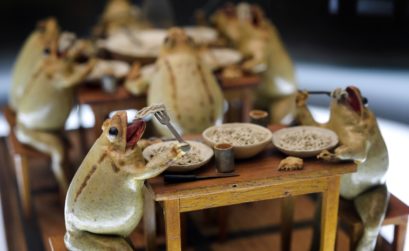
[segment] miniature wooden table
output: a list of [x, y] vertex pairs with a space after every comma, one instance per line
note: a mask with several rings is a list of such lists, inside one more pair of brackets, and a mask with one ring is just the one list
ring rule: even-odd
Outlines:
[[[90, 106], [94, 114], [95, 119], [94, 132], [95, 139], [101, 134], [101, 127], [109, 112], [116, 110], [129, 109], [139, 109], [146, 106], [146, 95], [136, 96], [133, 95], [126, 90], [123, 85], [119, 85], [115, 92], [111, 93], [103, 91], [99, 85], [93, 86], [83, 86], [78, 89], [77, 96], [77, 102], [80, 104], [86, 104]], [[229, 103], [234, 102], [238, 102], [242, 103], [240, 118], [242, 120], [246, 118], [252, 106], [253, 100], [253, 90], [257, 87], [260, 82], [260, 77], [256, 75], [243, 76], [245, 77], [224, 79], [218, 78], [225, 96]]]
[[[329, 164], [315, 159], [304, 159], [304, 169], [299, 171], [283, 172], [277, 171], [278, 164], [285, 156], [271, 148], [250, 159], [236, 161], [235, 172], [241, 176], [227, 178], [206, 180], [174, 184], [165, 184], [162, 176], [147, 180], [145, 187], [145, 198], [144, 221], [146, 244], [147, 250], [156, 250], [156, 230], [155, 201], [162, 204], [165, 217], [166, 238], [167, 250], [181, 250], [181, 230], [180, 213], [256, 201], [315, 193], [323, 193], [321, 223], [321, 251], [334, 250], [337, 225], [337, 216], [339, 197], [340, 175], [356, 171], [356, 165], [351, 162]], [[206, 166], [196, 171], [198, 175], [214, 175], [216, 171], [213, 161]]]

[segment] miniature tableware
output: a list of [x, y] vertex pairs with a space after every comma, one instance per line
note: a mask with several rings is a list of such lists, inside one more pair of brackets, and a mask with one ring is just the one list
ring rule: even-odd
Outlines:
[[[173, 172], [186, 172], [194, 170], [203, 166], [209, 162], [213, 156], [213, 150], [209, 147], [201, 142], [193, 141], [187, 141], [191, 148], [189, 152], [184, 155], [181, 159], [170, 166], [167, 170]], [[163, 150], [170, 148], [178, 142], [174, 140], [172, 141], [160, 142], [149, 146], [144, 149], [143, 154], [144, 158], [148, 161]], [[197, 156], [191, 156], [193, 155], [199, 155]], [[188, 162], [191, 161], [191, 163]]]
[[251, 110], [249, 114], [250, 119], [250, 123], [256, 124], [265, 127], [267, 127], [269, 122], [268, 112], [261, 110]]
[[321, 151], [330, 149], [334, 147], [338, 144], [338, 137], [334, 131], [328, 129], [311, 126], [295, 126], [297, 127], [284, 128], [277, 131], [272, 135], [273, 143], [277, 148], [277, 149], [286, 154], [291, 156], [302, 157], [312, 157], [318, 155]]
[[206, 129], [202, 134], [204, 141], [211, 146], [213, 146], [219, 143], [230, 143], [233, 145], [233, 149], [235, 158], [240, 159], [252, 157], [264, 150], [271, 142], [272, 133], [267, 128], [257, 125], [249, 123], [226, 123], [219, 126], [213, 126]]
[[226, 173], [233, 172], [234, 170], [234, 158], [233, 145], [232, 145], [228, 143], [222, 143], [214, 146], [215, 158], [217, 171], [221, 173]]

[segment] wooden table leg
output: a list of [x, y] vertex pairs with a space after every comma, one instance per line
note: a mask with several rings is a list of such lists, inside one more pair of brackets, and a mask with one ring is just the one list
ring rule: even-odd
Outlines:
[[166, 240], [167, 250], [170, 251], [180, 251], [181, 249], [181, 232], [180, 213], [179, 200], [171, 200], [167, 201], [164, 201], [164, 207], [166, 235]]
[[327, 190], [323, 192], [322, 206], [321, 221], [321, 241], [320, 250], [322, 251], [335, 250], [335, 242], [337, 226], [339, 199], [340, 179], [339, 175], [334, 177], [328, 178], [327, 183]]
[[156, 225], [156, 218], [155, 203], [154, 199], [148, 189], [144, 186], [143, 190], [144, 194], [144, 218], [143, 216], [144, 224], [144, 229], [145, 247], [147, 251], [156, 251], [157, 246], [156, 245], [156, 238], [157, 234]]
[[286, 251], [291, 250], [292, 231], [292, 227], [294, 214], [294, 198], [291, 196], [287, 197], [282, 198], [281, 218], [281, 249], [282, 251]]

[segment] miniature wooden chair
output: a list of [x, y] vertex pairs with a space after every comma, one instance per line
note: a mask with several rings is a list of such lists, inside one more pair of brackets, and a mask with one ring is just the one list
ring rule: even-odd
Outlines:
[[45, 159], [50, 160], [49, 156], [19, 142], [16, 137], [15, 133], [16, 117], [14, 112], [9, 107], [5, 107], [3, 111], [5, 118], [9, 126], [10, 130], [7, 140], [9, 152], [13, 162], [14, 166], [21, 206], [22, 206], [24, 216], [28, 219], [31, 215], [31, 193], [30, 188], [29, 165], [29, 158], [41, 158]]
[[[408, 206], [393, 195], [391, 193], [387, 213], [384, 220], [382, 226], [394, 225], [394, 237], [392, 245], [392, 251], [403, 251], [404, 247], [405, 239], [407, 228], [408, 219], [409, 211], [409, 206]], [[340, 225], [343, 230], [347, 233], [350, 239], [350, 250], [354, 251], [362, 235], [363, 227], [362, 222], [359, 216], [353, 206], [352, 202], [342, 199], [340, 200], [339, 215]], [[379, 246], [379, 236], [377, 246]]]
[[65, 251], [68, 249], [65, 246], [64, 241], [64, 237], [62, 236], [53, 236], [48, 238], [49, 249], [52, 251]]

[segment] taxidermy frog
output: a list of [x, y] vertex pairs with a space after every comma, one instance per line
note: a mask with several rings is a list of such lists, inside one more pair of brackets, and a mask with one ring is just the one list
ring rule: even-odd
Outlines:
[[101, 18], [99, 22], [94, 29], [94, 35], [98, 37], [107, 37], [117, 32], [128, 32], [137, 29], [145, 28], [149, 26], [148, 22], [144, 19], [140, 9], [136, 6], [132, 5], [131, 1], [127, 0], [109, 0], [106, 6]]
[[61, 194], [65, 194], [68, 187], [67, 179], [63, 169], [64, 157], [64, 144], [59, 133], [64, 128], [65, 122], [73, 106], [73, 100], [74, 96], [73, 87], [81, 82], [91, 70], [96, 61], [91, 60], [83, 66], [79, 66], [73, 61], [83, 50], [85, 45], [83, 41], [77, 40], [73, 34], [67, 33], [62, 33], [58, 40], [53, 41], [50, 46], [48, 55], [44, 56], [36, 65], [32, 65], [35, 69], [19, 102], [16, 113], [17, 122], [16, 133], [17, 139], [22, 143], [27, 144], [40, 151], [50, 155], [52, 160], [52, 169], [59, 185]]
[[177, 144], [169, 151], [158, 155], [146, 164], [141, 149], [137, 144], [145, 130], [145, 122], [141, 119], [135, 119], [129, 126], [127, 122], [127, 115], [125, 111], [120, 111], [104, 122], [101, 135], [96, 141], [86, 156], [71, 182], [66, 198], [65, 209], [65, 221], [67, 232], [65, 236], [65, 245], [70, 250], [132, 250], [131, 246], [125, 239], [138, 224], [143, 214], [143, 194], [142, 189], [145, 180], [158, 175], [185, 154]]
[[[223, 116], [223, 94], [213, 74], [200, 58], [195, 49], [194, 41], [181, 29], [177, 28], [172, 28], [168, 32], [161, 49], [160, 55], [156, 63], [156, 71], [150, 81], [147, 100], [149, 105], [162, 103], [169, 108], [169, 112], [176, 126], [183, 133], [200, 133], [207, 128], [222, 120]], [[162, 135], [169, 135], [169, 132], [162, 126], [155, 121], [155, 126]]]
[[293, 120], [295, 112], [295, 107], [294, 103], [297, 87], [293, 65], [275, 26], [266, 18], [260, 7], [245, 3], [241, 3], [236, 6], [229, 5], [217, 12], [214, 18], [215, 24], [221, 31], [242, 54], [246, 59], [241, 66], [243, 70], [252, 72], [261, 73], [262, 81], [256, 93], [256, 106], [257, 108], [269, 111], [271, 123], [280, 123], [289, 124]]
[[315, 121], [306, 105], [306, 101], [308, 97], [308, 92], [299, 92], [296, 100], [297, 104], [297, 119], [304, 125], [321, 126], [332, 130], [336, 132], [340, 141], [340, 145], [332, 153], [326, 150], [320, 153], [317, 158], [327, 161], [331, 161], [354, 160], [357, 164], [358, 168], [356, 173], [342, 175], [340, 191], [341, 196], [349, 200], [353, 200], [355, 207], [363, 222], [364, 226], [364, 232], [357, 248], [358, 251], [368, 251], [374, 249], [381, 224], [384, 218], [387, 207], [389, 196], [385, 182], [385, 177], [388, 167], [388, 154], [386, 146], [378, 126], [375, 115], [366, 107], [366, 99], [362, 97], [360, 90], [357, 87], [349, 86], [345, 90], [337, 89], [331, 93], [332, 99], [331, 104], [329, 121], [325, 124], [320, 124]]
[[22, 97], [35, 69], [34, 65], [38, 64], [44, 56], [44, 49], [49, 47], [52, 41], [58, 38], [59, 32], [59, 28], [57, 22], [54, 18], [49, 18], [39, 22], [36, 29], [35, 29], [26, 40], [16, 59], [13, 69], [9, 103], [10, 107], [15, 111]]

